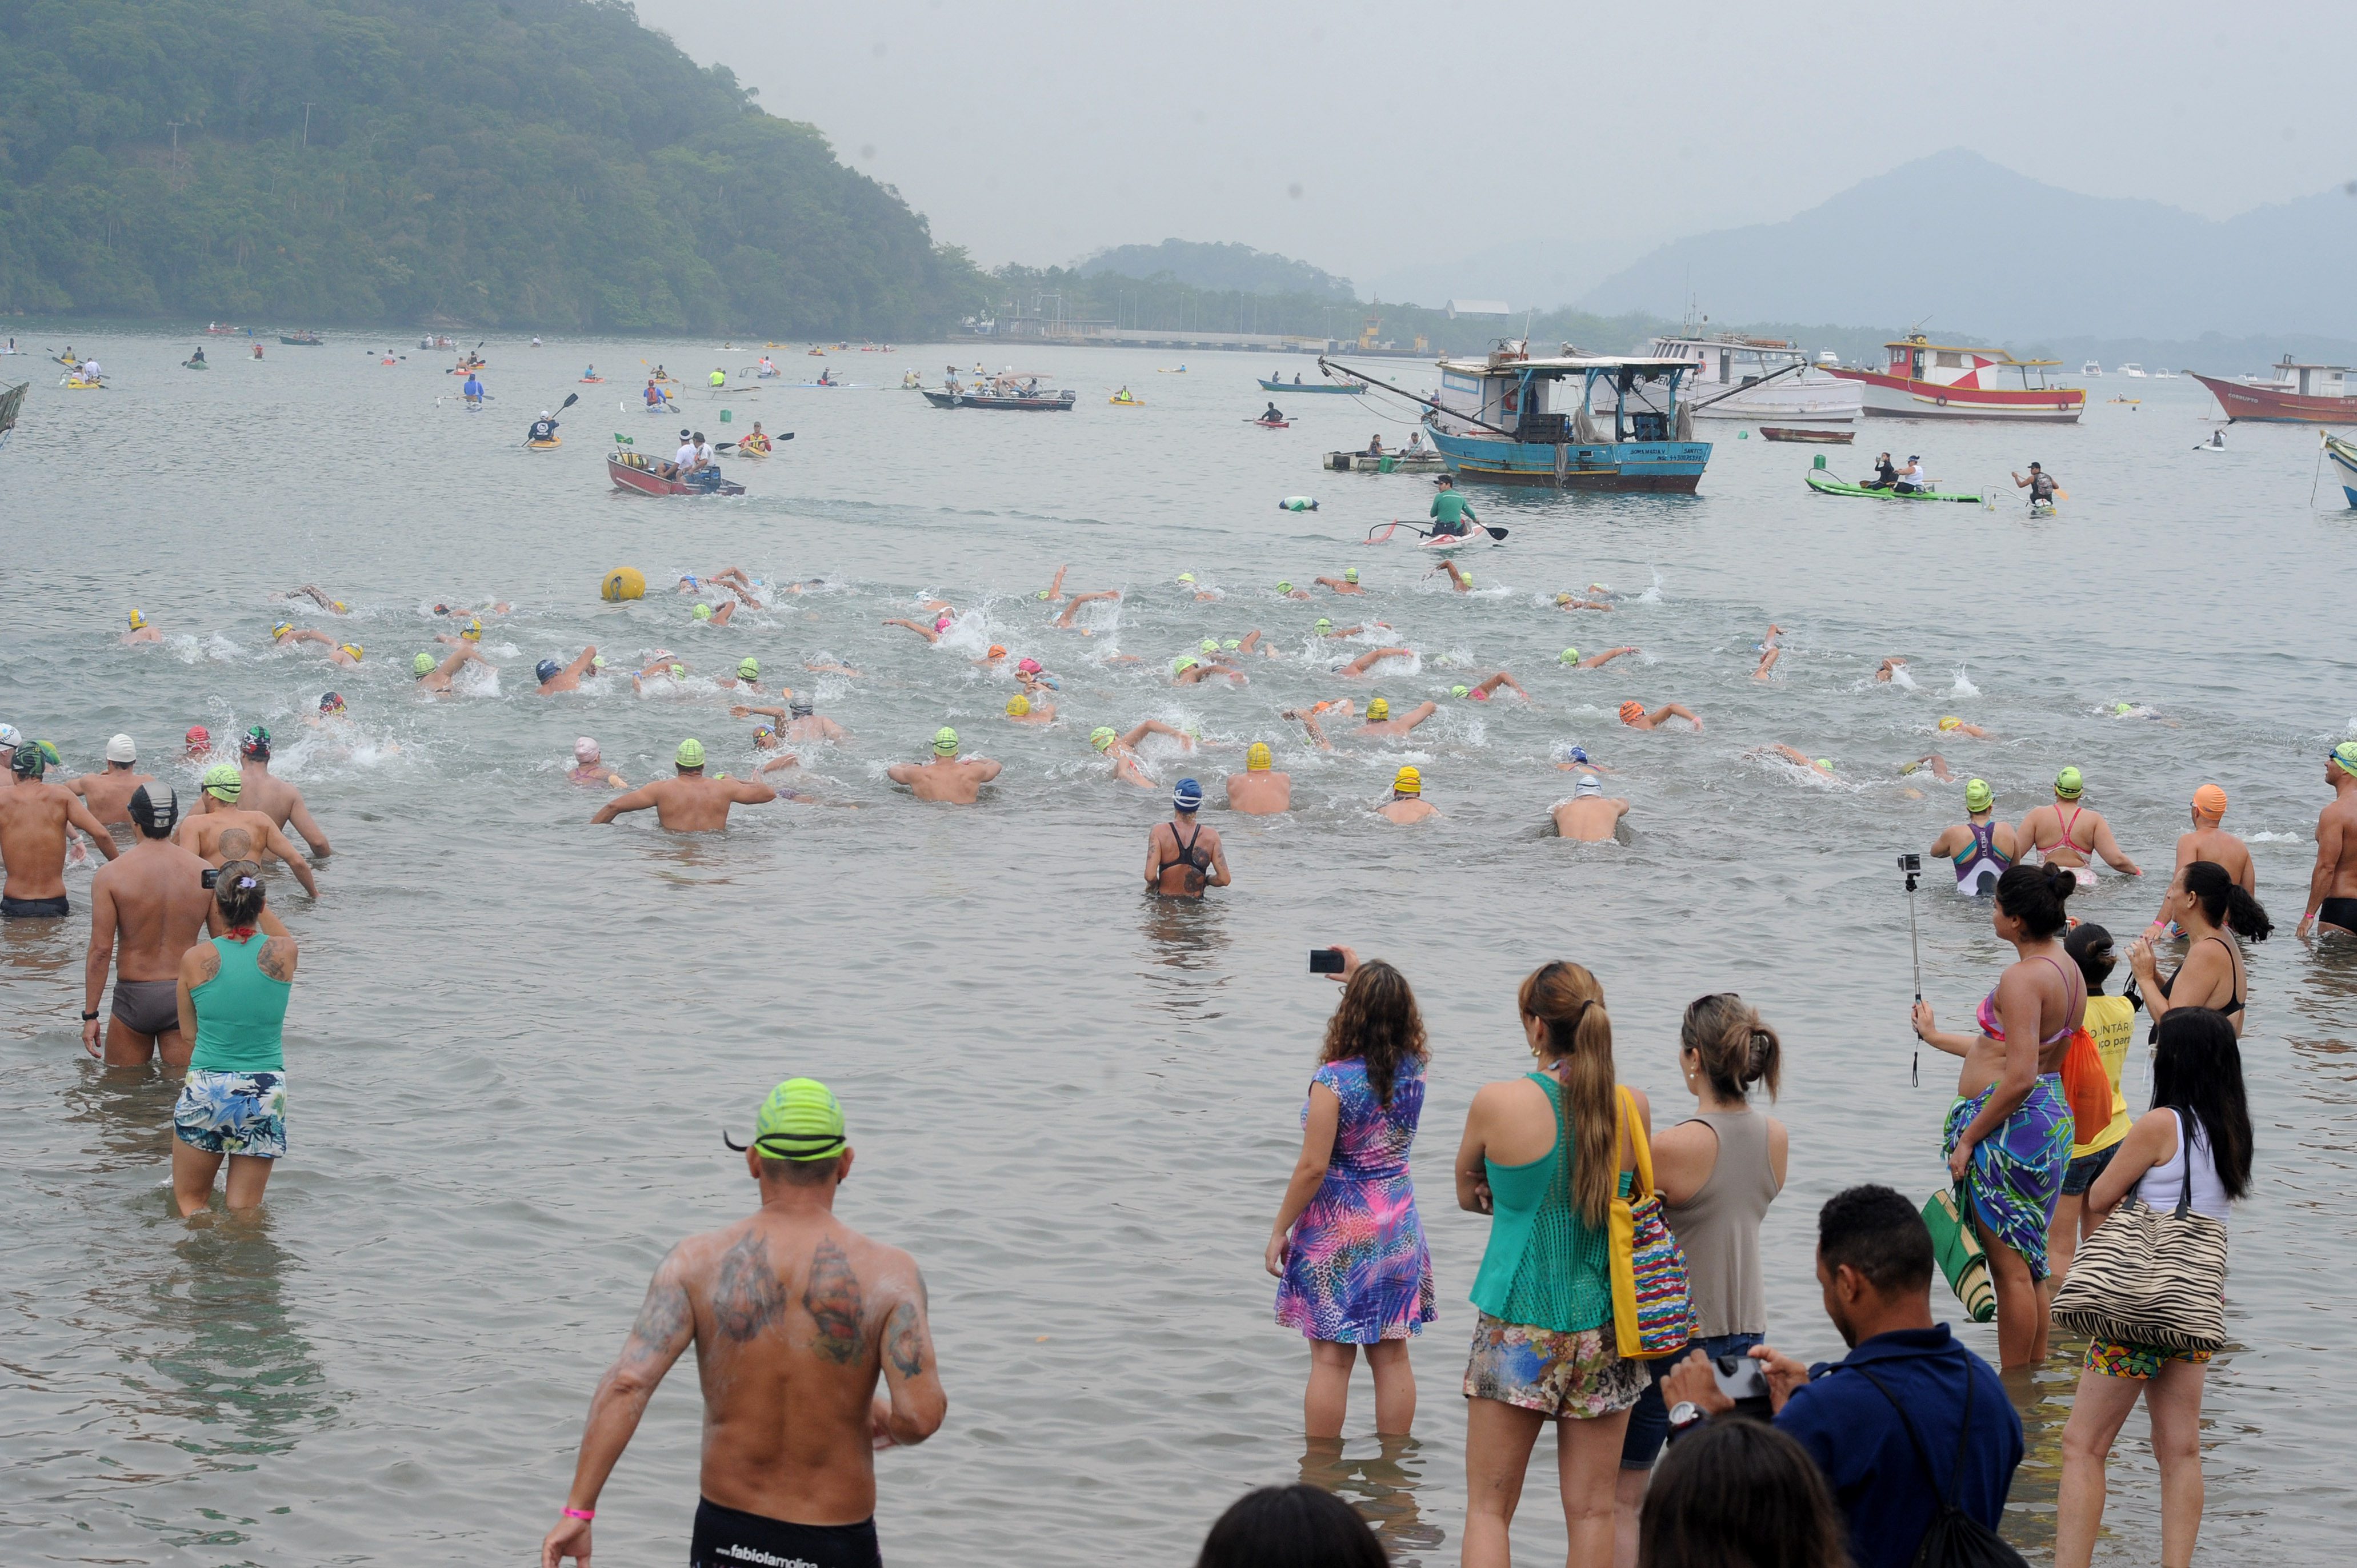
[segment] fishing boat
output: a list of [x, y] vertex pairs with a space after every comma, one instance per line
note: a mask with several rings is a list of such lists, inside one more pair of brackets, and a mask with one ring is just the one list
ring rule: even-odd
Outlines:
[[1687, 381], [1695, 417], [1752, 421], [1763, 418], [1796, 418], [1820, 423], [1845, 424], [1861, 417], [1862, 399], [1858, 386], [1819, 370], [1805, 352], [1789, 340], [1744, 337], [1730, 333], [1654, 337], [1642, 351], [1651, 357], [1685, 359], [1694, 366]]
[[1262, 390], [1274, 392], [1361, 395], [1368, 390], [1364, 382], [1348, 381], [1336, 384], [1305, 382], [1298, 380], [1289, 383], [1275, 380], [1259, 379], [1258, 383]]
[[939, 391], [923, 387], [922, 393], [934, 407], [944, 408], [972, 408], [1013, 411], [1069, 411], [1076, 405], [1078, 392], [1069, 389], [1052, 391], [1039, 390], [1038, 375], [1009, 373], [986, 378], [969, 389], [953, 385]]
[[638, 454], [618, 449], [608, 456], [607, 467], [615, 488], [654, 496], [730, 496], [745, 494], [744, 485], [720, 478], [717, 467], [705, 470], [713, 477], [708, 484], [667, 478], [655, 471], [652, 462]]
[[1833, 444], [1851, 444], [1855, 438], [1855, 432], [1768, 426], [1759, 428], [1762, 437], [1770, 442]]
[[2357, 395], [2351, 395], [2349, 367], [2295, 363], [2288, 355], [2272, 368], [2276, 373], [2269, 381], [2231, 381], [2188, 371], [2188, 374], [2211, 390], [2230, 421], [2331, 424], [2357, 424]]
[[2029, 423], [2076, 423], [2084, 412], [2085, 389], [2050, 384], [2046, 373], [2059, 363], [2051, 360], [2018, 360], [2004, 350], [1932, 343], [1921, 333], [1885, 345], [1889, 358], [1884, 369], [1829, 368], [1827, 374], [1857, 383], [1867, 417], [2006, 420]]
[[305, 330], [293, 333], [280, 333], [277, 338], [283, 346], [323, 346], [323, 338], [316, 331]]
[[1447, 463], [1437, 449], [1424, 448], [1412, 451], [1403, 450], [1387, 451], [1378, 456], [1361, 452], [1329, 452], [1324, 456], [1323, 469], [1339, 472], [1426, 473], [1445, 471]]
[[1951, 492], [1932, 489], [1918, 489], [1903, 493], [1892, 488], [1872, 488], [1838, 478], [1827, 470], [1825, 457], [1820, 454], [1805, 477], [1809, 488], [1820, 494], [1910, 502], [1947, 501], [1978, 504], [1982, 499], [1980, 493]]
[[1694, 493], [1712, 452], [1711, 443], [1692, 440], [1692, 414], [1681, 393], [1694, 363], [1683, 358], [1570, 354], [1533, 359], [1525, 343], [1508, 342], [1480, 360], [1441, 359], [1439, 399], [1426, 399], [1363, 373], [1335, 368], [1433, 409], [1430, 438], [1451, 471], [1463, 478], [1498, 484], [1587, 490]]
[[[2325, 455], [2334, 467], [2350, 506], [2357, 509], [2357, 443], [2322, 431], [2321, 437]], [[5, 416], [5, 400], [0, 400], [0, 416]]]

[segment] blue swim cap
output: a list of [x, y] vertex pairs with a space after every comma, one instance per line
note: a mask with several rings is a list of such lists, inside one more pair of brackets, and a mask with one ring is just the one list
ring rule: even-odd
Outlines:
[[1192, 811], [1199, 809], [1203, 798], [1201, 787], [1196, 779], [1190, 778], [1181, 779], [1174, 789], [1172, 802], [1175, 809], [1184, 811]]
[[1569, 759], [1574, 762], [1585, 764], [1591, 760], [1583, 746], [1575, 746], [1570, 749]]
[[544, 659], [535, 666], [535, 673], [539, 682], [544, 684], [561, 672], [563, 667], [554, 659]]

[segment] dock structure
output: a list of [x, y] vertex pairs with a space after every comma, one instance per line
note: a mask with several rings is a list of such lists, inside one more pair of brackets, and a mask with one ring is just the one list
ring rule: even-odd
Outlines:
[[1431, 360], [1431, 350], [1359, 347], [1348, 340], [1261, 333], [1232, 333], [1178, 328], [1126, 328], [1092, 322], [1067, 321], [1060, 324], [1027, 319], [1002, 325], [1014, 329], [989, 333], [959, 333], [956, 337], [1064, 347], [1095, 346], [1316, 355], [1341, 350], [1378, 357]]

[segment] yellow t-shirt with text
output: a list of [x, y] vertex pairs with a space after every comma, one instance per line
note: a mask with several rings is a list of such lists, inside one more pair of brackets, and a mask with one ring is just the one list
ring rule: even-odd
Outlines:
[[2125, 997], [2094, 994], [2087, 999], [2083, 1025], [2093, 1039], [2110, 1083], [2113, 1114], [2105, 1127], [2091, 1142], [2072, 1144], [2071, 1158], [2077, 1158], [2104, 1150], [2122, 1141], [2132, 1124], [2120, 1085], [2125, 1063], [2134, 1039], [2134, 1005]]

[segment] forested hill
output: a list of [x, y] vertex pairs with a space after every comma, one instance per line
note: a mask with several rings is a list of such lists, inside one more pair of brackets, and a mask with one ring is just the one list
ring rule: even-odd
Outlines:
[[944, 327], [974, 307], [976, 277], [962, 252], [941, 247], [897, 193], [840, 165], [816, 129], [763, 113], [726, 68], [702, 69], [618, 0], [10, 0], [0, 7], [0, 310], [228, 318], [249, 324], [429, 322], [540, 328], [693, 328], [741, 335], [910, 335]]

